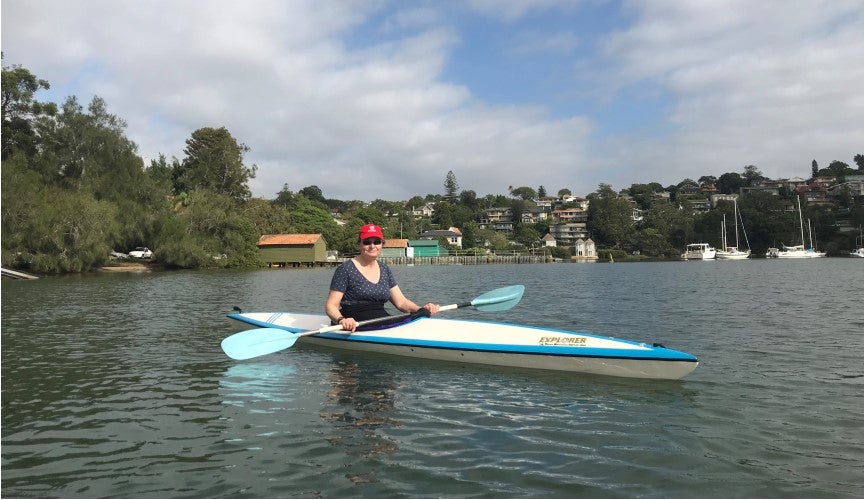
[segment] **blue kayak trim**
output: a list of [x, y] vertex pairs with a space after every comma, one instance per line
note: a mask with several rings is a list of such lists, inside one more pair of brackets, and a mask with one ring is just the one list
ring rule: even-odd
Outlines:
[[[348, 333], [318, 333], [314, 337], [346, 342], [376, 344], [397, 346], [491, 353], [541, 355], [559, 357], [573, 357], [688, 362], [698, 362], [697, 358], [690, 354], [675, 350], [632, 341], [553, 329], [533, 327], [534, 329], [572, 335], [612, 340], [644, 348], [640, 349], [597, 348], [574, 346], [559, 346], [500, 344], [486, 344], [436, 341], [407, 338], [398, 339], [386, 337], [353, 337]], [[246, 323], [262, 327], [279, 328], [294, 333], [299, 333], [306, 330], [276, 325], [262, 321], [255, 320], [232, 312], [228, 317]]]

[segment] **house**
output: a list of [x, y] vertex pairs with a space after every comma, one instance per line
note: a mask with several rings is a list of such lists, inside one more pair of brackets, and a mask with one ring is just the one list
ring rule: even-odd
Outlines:
[[408, 240], [408, 257], [411, 252], [413, 257], [438, 257], [441, 253], [438, 240], [434, 239], [435, 240]]
[[587, 211], [579, 208], [570, 208], [568, 209], [559, 209], [551, 211], [554, 223], [569, 222], [587, 222]]
[[542, 207], [532, 207], [522, 211], [521, 218], [522, 216], [522, 222], [526, 224], [533, 224], [539, 222], [545, 221], [549, 219], [549, 209]]
[[691, 208], [693, 214], [698, 214], [708, 212], [711, 208], [711, 202], [706, 199], [699, 199], [697, 200], [689, 200], [688, 203], [690, 204]]
[[412, 251], [408, 255], [409, 243], [409, 239], [385, 239], [383, 245], [381, 255], [383, 257], [412, 257]]
[[592, 239], [582, 239], [580, 238], [575, 241], [575, 259], [580, 261], [587, 260], [595, 260], [598, 258], [595, 244]]
[[557, 240], [550, 234], [552, 233], [547, 233], [542, 239], [542, 245], [545, 247], [553, 247], [557, 246]]
[[447, 239], [451, 245], [462, 247], [462, 233], [457, 227], [451, 227], [446, 230], [432, 230], [424, 232], [420, 236], [420, 240], [430, 240], [442, 237]]
[[419, 207], [413, 207], [412, 210], [413, 217], [416, 219], [423, 218], [432, 218], [434, 211], [434, 202], [426, 202], [425, 206]]
[[712, 207], [716, 207], [719, 202], [723, 201], [736, 202], [739, 198], [739, 194], [713, 194], [709, 197]]
[[257, 243], [260, 260], [270, 267], [276, 265], [282, 267], [288, 264], [309, 264], [327, 262], [326, 243], [321, 234], [273, 234], [271, 235], [262, 235]]
[[553, 224], [550, 228], [550, 233], [556, 240], [560, 244], [564, 246], [569, 246], [579, 238], [588, 238], [587, 225], [585, 222], [569, 222], [567, 223], [563, 223]]

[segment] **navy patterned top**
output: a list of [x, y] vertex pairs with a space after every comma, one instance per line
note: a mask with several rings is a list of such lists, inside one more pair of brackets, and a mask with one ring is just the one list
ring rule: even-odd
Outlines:
[[344, 293], [340, 306], [341, 314], [347, 317], [353, 317], [358, 320], [364, 320], [388, 315], [385, 311], [384, 305], [389, 299], [391, 290], [397, 283], [389, 267], [377, 260], [380, 270], [380, 280], [374, 284], [364, 277], [352, 261], [348, 260], [336, 269], [331, 282], [330, 289]]

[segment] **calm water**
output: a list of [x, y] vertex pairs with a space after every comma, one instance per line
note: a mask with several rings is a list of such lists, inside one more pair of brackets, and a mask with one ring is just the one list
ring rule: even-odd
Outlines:
[[503, 314], [456, 310], [445, 314], [580, 330], [641, 341], [654, 341], [699, 356], [701, 366], [682, 382], [658, 382], [490, 368], [318, 350], [302, 346], [242, 363], [225, 358], [218, 343], [233, 331], [224, 315], [237, 305], [246, 310], [320, 312], [332, 270], [278, 270], [247, 272], [166, 272], [137, 275], [103, 274], [2, 283], [2, 493], [3, 497], [862, 497], [864, 492], [864, 260], [831, 258], [801, 261], [623, 263], [393, 268], [406, 294], [419, 302], [459, 303], [500, 286], [523, 283], [528, 287], [521, 304]]

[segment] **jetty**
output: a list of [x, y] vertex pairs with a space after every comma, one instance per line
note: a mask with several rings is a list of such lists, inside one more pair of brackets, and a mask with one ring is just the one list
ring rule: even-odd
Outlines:
[[21, 272], [12, 270], [5, 268], [0, 268], [0, 271], [2, 271], [2, 277], [6, 278], [19, 279], [38, 279], [38, 277], [36, 276]]

